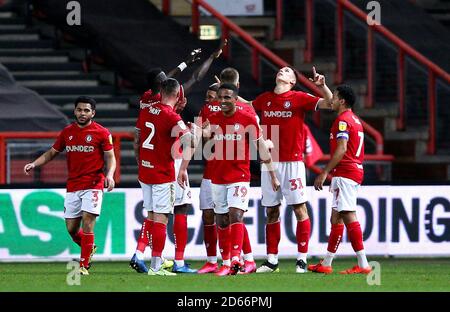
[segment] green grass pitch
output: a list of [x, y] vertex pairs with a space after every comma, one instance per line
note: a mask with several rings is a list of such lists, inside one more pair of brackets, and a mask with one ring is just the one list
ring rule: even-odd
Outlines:
[[[381, 272], [380, 285], [369, 286], [364, 275], [341, 275], [336, 272], [351, 267], [356, 263], [356, 259], [335, 259], [334, 264], [334, 274], [326, 275], [312, 273], [300, 274], [295, 274], [295, 260], [280, 260], [280, 273], [272, 274], [257, 274], [222, 277], [217, 277], [211, 274], [203, 275], [186, 274], [170, 277], [149, 276], [137, 273], [130, 268], [126, 262], [94, 262], [89, 276], [81, 276], [81, 285], [69, 286], [66, 281], [68, 270], [65, 263], [0, 263], [0, 291], [122, 291], [145, 292], [149, 291], [170, 292], [180, 292], [184, 291], [197, 292], [272, 292], [331, 291], [335, 292], [348, 291], [450, 291], [450, 259], [436, 258], [405, 259], [393, 258], [372, 258], [368, 260], [380, 262]], [[199, 268], [203, 262], [191, 262], [193, 268]], [[317, 259], [310, 259], [308, 263], [317, 263]], [[263, 261], [257, 261], [258, 265]]]

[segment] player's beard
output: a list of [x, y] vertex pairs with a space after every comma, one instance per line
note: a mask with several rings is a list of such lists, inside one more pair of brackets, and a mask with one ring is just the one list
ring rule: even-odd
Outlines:
[[84, 117], [84, 121], [80, 121], [80, 117], [77, 117], [76, 120], [77, 124], [81, 126], [85, 126], [90, 123], [91, 119], [92, 118]]

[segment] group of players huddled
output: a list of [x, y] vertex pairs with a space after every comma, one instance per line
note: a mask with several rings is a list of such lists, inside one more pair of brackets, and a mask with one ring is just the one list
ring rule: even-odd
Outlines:
[[[239, 72], [233, 68], [225, 68], [206, 92], [206, 101], [194, 123], [185, 124], [180, 115], [187, 103], [186, 96], [195, 83], [203, 78], [213, 61], [221, 55], [225, 42], [199, 66], [187, 82], [180, 84], [174, 77], [199, 59], [200, 49], [193, 50], [185, 61], [167, 74], [158, 67], [147, 72], [149, 90], [142, 95], [135, 133], [134, 147], [138, 169], [138, 179], [143, 192], [143, 207], [148, 213], [139, 235], [136, 250], [129, 265], [138, 272], [150, 275], [172, 276], [178, 273], [213, 273], [218, 276], [241, 274], [278, 272], [278, 247], [280, 240], [280, 206], [283, 198], [293, 210], [297, 220], [296, 236], [298, 248], [295, 272], [332, 273], [332, 262], [346, 227], [353, 248], [357, 256], [358, 264], [340, 274], [370, 273], [371, 269], [365, 255], [361, 228], [356, 216], [356, 196], [363, 179], [364, 135], [362, 123], [352, 111], [356, 99], [352, 90], [348, 85], [339, 85], [333, 94], [325, 83], [325, 77], [313, 70], [312, 82], [321, 90], [322, 97], [292, 90], [296, 83], [296, 73], [291, 67], [283, 67], [276, 74], [274, 90], [262, 94], [251, 102], [239, 97]], [[95, 220], [100, 213], [104, 186], [110, 191], [114, 188], [115, 160], [111, 135], [108, 130], [92, 120], [95, 114], [95, 100], [89, 97], [79, 97], [75, 102], [75, 122], [65, 128], [50, 149], [24, 168], [26, 175], [35, 167], [43, 166], [62, 151], [66, 150], [69, 175], [67, 185], [64, 214], [68, 231], [74, 242], [81, 246], [80, 274], [88, 275], [92, 256], [95, 252], [94, 235]], [[303, 160], [305, 142], [303, 127], [306, 112], [318, 109], [333, 109], [338, 115], [332, 126], [330, 134], [331, 159], [314, 182], [315, 190], [321, 190], [328, 175], [332, 176], [330, 190], [333, 194], [331, 228], [326, 257], [316, 265], [307, 265], [307, 256], [311, 225], [306, 206], [307, 199], [305, 166]], [[184, 256], [188, 233], [187, 226], [188, 205], [192, 203], [187, 170], [190, 160], [200, 149], [206, 162], [200, 189], [200, 204], [207, 261], [199, 270], [192, 269], [184, 260]], [[257, 150], [261, 164], [262, 204], [267, 211], [266, 228], [267, 258], [258, 268], [253, 258], [249, 236], [243, 220], [248, 207], [250, 184], [250, 159], [256, 159], [251, 150]], [[174, 214], [175, 260], [171, 261], [163, 257], [169, 214]], [[151, 247], [151, 262], [148, 268], [143, 257], [147, 247]], [[217, 244], [220, 250], [223, 265], [218, 265]]]

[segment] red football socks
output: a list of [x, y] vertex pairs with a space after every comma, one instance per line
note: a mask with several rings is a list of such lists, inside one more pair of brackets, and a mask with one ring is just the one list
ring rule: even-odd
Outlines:
[[308, 219], [301, 221], [297, 221], [296, 237], [298, 246], [298, 252], [301, 253], [307, 253], [308, 251], [308, 246], [310, 234], [311, 226], [310, 220], [308, 217]]
[[161, 257], [165, 244], [166, 238], [166, 234], [167, 228], [166, 224], [158, 222], [153, 222], [152, 231], [152, 243], [153, 241], [152, 257]]
[[218, 226], [217, 228], [218, 236], [218, 241], [220, 250], [222, 257], [223, 260], [230, 260], [231, 243], [230, 238], [230, 226], [228, 226], [224, 228], [222, 228]]
[[181, 214], [174, 214], [174, 227], [173, 232], [174, 230], [175, 248], [175, 260], [184, 260], [184, 254], [185, 248], [187, 244], [187, 237], [188, 233], [187, 226], [187, 215]]
[[280, 221], [277, 221], [277, 222], [266, 224], [266, 238], [267, 254], [278, 254], [278, 247], [280, 240], [281, 236]]
[[230, 225], [231, 246], [231, 256], [232, 260], [235, 257], [240, 258], [240, 256], [244, 239], [244, 230], [245, 228], [243, 223], [234, 223]]
[[144, 253], [147, 246], [149, 245], [150, 239], [151, 228], [153, 223], [153, 220], [145, 219], [143, 223], [142, 224], [141, 230], [138, 239], [136, 251], [137, 250], [141, 252]]
[[243, 254], [247, 254], [252, 253], [252, 250], [250, 241], [247, 229], [244, 223], [243, 225], [244, 233], [243, 239], [242, 250]]
[[346, 225], [349, 238], [351, 242], [351, 244], [355, 252], [357, 252], [364, 249], [363, 242], [363, 237], [362, 232], [359, 221], [355, 221]]
[[207, 255], [209, 257], [213, 257], [217, 256], [217, 247], [216, 249], [217, 243], [217, 229], [216, 224], [212, 224], [214, 225], [205, 225], [203, 226], [204, 230], [204, 239]]
[[80, 263], [80, 267], [83, 266], [86, 268], [89, 266], [89, 260], [94, 242], [94, 233], [87, 233], [83, 231], [81, 241], [81, 252]]
[[332, 224], [331, 226], [331, 230], [328, 242], [328, 245], [327, 250], [332, 253], [336, 253], [337, 250], [342, 239], [344, 228], [344, 224]]

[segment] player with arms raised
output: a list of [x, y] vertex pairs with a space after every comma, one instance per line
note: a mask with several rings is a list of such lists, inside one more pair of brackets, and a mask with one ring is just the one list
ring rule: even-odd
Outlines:
[[[81, 246], [80, 269], [80, 274], [89, 276], [90, 260], [96, 249], [94, 242], [94, 229], [96, 217], [100, 215], [102, 203], [104, 186], [109, 191], [113, 190], [115, 183], [113, 178], [116, 165], [112, 142], [112, 136], [108, 130], [92, 120], [95, 115], [96, 102], [93, 98], [81, 96], [76, 99], [74, 113], [76, 121], [65, 128], [58, 136], [56, 141], [51, 148], [31, 163], [25, 165], [24, 171], [27, 175], [33, 169], [44, 165], [53, 159], [61, 152], [66, 151], [68, 172], [67, 189], [64, 205], [64, 215], [67, 229], [74, 242]], [[106, 161], [106, 178], [103, 171]]]
[[313, 79], [311, 79], [322, 92], [323, 99], [304, 92], [291, 90], [296, 83], [296, 75], [293, 69], [289, 67], [284, 67], [279, 70], [276, 76], [276, 85], [273, 91], [264, 93], [257, 97], [252, 103], [255, 110], [261, 112], [261, 124], [268, 138], [273, 142], [274, 148], [271, 152], [274, 159], [274, 166], [281, 184], [280, 189], [276, 191], [272, 190], [270, 177], [263, 171], [261, 175], [262, 205], [267, 207], [266, 240], [268, 259], [257, 269], [257, 273], [278, 272], [278, 247], [280, 240], [280, 204], [284, 196], [287, 205], [292, 205], [297, 221], [296, 235], [298, 250], [296, 266], [296, 273], [302, 273], [306, 272], [307, 253], [311, 226], [306, 206], [307, 199], [305, 166], [303, 162], [304, 145], [303, 130], [304, 119], [307, 111], [312, 111], [318, 108], [325, 109], [331, 109], [332, 93], [326, 85], [324, 76], [317, 73], [313, 67]]
[[314, 272], [327, 274], [332, 273], [331, 264], [343, 235], [344, 223], [353, 248], [357, 256], [358, 265], [339, 273], [344, 274], [368, 274], [371, 270], [364, 251], [362, 231], [356, 216], [357, 193], [363, 180], [364, 173], [363, 169], [364, 149], [364, 133], [362, 123], [352, 110], [355, 100], [354, 91], [348, 85], [342, 85], [337, 87], [334, 94], [331, 108], [339, 114], [332, 126], [330, 136], [330, 153], [332, 157], [320, 175], [315, 179], [314, 186], [316, 190], [322, 190], [324, 182], [328, 174], [332, 175], [330, 190], [333, 194], [331, 225], [331, 231], [328, 242], [327, 255], [318, 265], [309, 265], [308, 269]]

